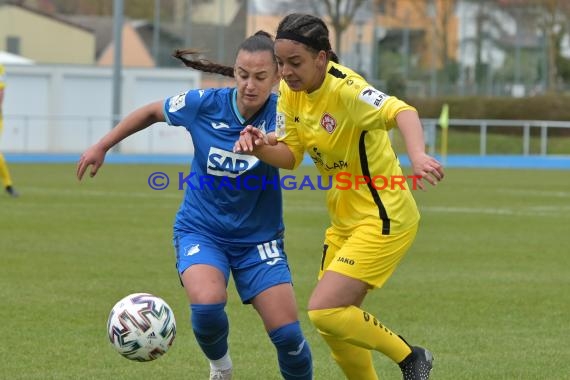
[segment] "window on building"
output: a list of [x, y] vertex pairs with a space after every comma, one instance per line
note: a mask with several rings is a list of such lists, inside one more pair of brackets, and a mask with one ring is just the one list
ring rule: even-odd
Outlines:
[[20, 37], [14, 36], [7, 36], [6, 39], [6, 46], [7, 52], [18, 55], [20, 55]]

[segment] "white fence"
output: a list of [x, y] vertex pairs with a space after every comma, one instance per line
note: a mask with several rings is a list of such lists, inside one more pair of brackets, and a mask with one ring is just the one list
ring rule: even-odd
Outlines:
[[[113, 127], [112, 68], [72, 66], [10, 66], [6, 65], [7, 82], [4, 106], [4, 131], [0, 143], [0, 149], [5, 152], [27, 153], [50, 152], [57, 153], [80, 152], [96, 141]], [[124, 68], [122, 74], [121, 101], [121, 117], [142, 105], [174, 95], [200, 86], [201, 76], [199, 72], [189, 69], [134, 69]], [[127, 153], [185, 153], [192, 152], [191, 142], [184, 128], [164, 128], [164, 125], [157, 124], [125, 140], [120, 147], [121, 151]]]
[[[7, 84], [4, 108], [4, 131], [0, 143], [0, 150], [9, 153], [77, 153], [83, 151], [112, 128], [112, 68], [69, 66], [6, 66]], [[199, 72], [188, 69], [125, 69], [123, 70], [121, 107], [123, 116], [141, 105], [177, 94], [188, 89], [200, 87], [201, 77]], [[548, 155], [548, 132], [553, 128], [570, 128], [570, 121], [515, 120], [475, 120], [451, 119], [449, 123], [451, 130], [455, 127], [473, 127], [479, 130], [479, 155], [487, 155], [488, 128], [497, 127], [518, 128], [522, 133], [522, 155], [531, 155], [531, 131], [537, 127], [540, 131], [540, 155]], [[193, 153], [191, 141], [183, 128], [165, 127], [164, 123], [160, 123], [130, 137], [119, 146], [122, 153], [179, 154]], [[430, 153], [435, 154], [438, 149], [436, 145], [437, 119], [422, 119], [426, 141]]]
[[[4, 121], [5, 127], [3, 142], [0, 146], [2, 151], [12, 153], [71, 153], [80, 152], [95, 142], [112, 127], [112, 116], [80, 116], [62, 115], [58, 116], [20, 115], [7, 114]], [[130, 137], [120, 144], [120, 153], [169, 154], [181, 154], [193, 152], [191, 141], [185, 129], [169, 127], [164, 123], [159, 123]], [[525, 157], [531, 154], [531, 129], [536, 128], [540, 130], [540, 146], [539, 155], [543, 156], [548, 154], [548, 130], [555, 128], [570, 128], [570, 122], [530, 120], [488, 120], [450, 119], [450, 128], [459, 126], [476, 127], [479, 131], [479, 155], [483, 156], [487, 155], [488, 129], [494, 127], [514, 128], [521, 130], [522, 142], [522, 153]], [[439, 148], [436, 144], [438, 130], [437, 125], [438, 119], [423, 119], [424, 134], [429, 153], [433, 155], [437, 153]]]
[[[548, 154], [548, 133], [549, 129], [560, 128], [570, 129], [570, 121], [525, 120], [504, 120], [482, 119], [449, 119], [449, 128], [458, 127], [477, 127], [479, 130], [479, 154], [483, 156], [487, 155], [487, 151], [488, 129], [493, 127], [512, 128], [521, 130], [522, 138], [522, 154], [526, 156], [530, 155], [531, 137], [531, 129], [536, 128], [540, 129], [540, 148], [539, 155], [543, 156]], [[424, 127], [424, 136], [429, 149], [430, 154], [434, 154], [437, 150], [436, 143], [438, 119], [423, 119], [422, 123]]]

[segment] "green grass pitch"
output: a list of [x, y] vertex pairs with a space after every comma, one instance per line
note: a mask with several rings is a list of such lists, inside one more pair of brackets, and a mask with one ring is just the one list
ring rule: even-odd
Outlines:
[[[152, 191], [146, 182], [149, 174], [159, 169], [175, 180], [178, 172], [189, 172], [187, 167], [172, 165], [105, 165], [97, 177], [76, 181], [74, 164], [14, 164], [10, 166], [21, 198], [0, 197], [0, 318], [2, 322], [0, 352], [0, 379], [207, 379], [209, 368], [190, 331], [187, 301], [176, 276], [171, 238], [173, 218], [183, 194], [173, 184], [165, 191]], [[416, 191], [415, 195], [423, 216], [417, 240], [386, 286], [369, 294], [364, 307], [386, 325], [413, 343], [427, 346], [435, 355], [433, 379], [570, 379], [570, 175], [568, 171], [448, 169], [445, 181], [426, 192]], [[341, 372], [331, 360], [327, 348], [306, 318], [306, 305], [319, 266], [323, 233], [328, 224], [323, 191], [284, 191], [286, 245], [298, 297], [302, 325], [313, 350], [315, 380], [343, 379]], [[129, 362], [114, 351], [106, 337], [106, 320], [112, 305], [126, 294], [143, 291], [158, 294], [174, 308], [179, 332], [170, 351], [164, 357], [149, 363]], [[275, 353], [258, 317], [251, 307], [241, 305], [232, 284], [229, 293], [230, 342], [236, 380], [279, 379]], [[380, 354], [373, 355], [381, 379], [401, 379], [398, 367]], [[312, 167], [288, 174], [316, 174]]]

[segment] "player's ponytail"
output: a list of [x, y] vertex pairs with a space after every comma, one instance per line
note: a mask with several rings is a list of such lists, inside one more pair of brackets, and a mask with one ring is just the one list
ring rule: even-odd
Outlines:
[[[173, 56], [183, 62], [185, 66], [205, 72], [218, 74], [230, 77], [234, 77], [234, 67], [232, 67], [212, 62], [203, 58], [191, 58], [194, 56], [199, 56], [201, 52], [194, 49], [178, 49], [173, 54]], [[275, 62], [273, 47], [273, 39], [271, 35], [263, 30], [259, 30], [253, 35], [244, 40], [238, 48], [238, 52], [244, 50], [250, 52], [269, 51]]]
[[173, 54], [173, 56], [183, 62], [185, 66], [201, 71], [209, 73], [213, 73], [223, 75], [223, 76], [234, 77], [234, 68], [229, 66], [218, 64], [202, 58], [191, 59], [192, 56], [200, 55], [202, 53], [200, 51], [193, 49], [177, 49]]

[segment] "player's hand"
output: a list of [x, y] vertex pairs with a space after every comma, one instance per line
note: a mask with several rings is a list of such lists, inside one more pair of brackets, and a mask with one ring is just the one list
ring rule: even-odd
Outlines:
[[417, 184], [420, 189], [425, 190], [425, 186], [422, 180], [425, 180], [434, 186], [444, 178], [444, 174], [443, 165], [433, 157], [427, 154], [423, 153], [410, 159], [412, 164], [412, 168], [414, 175], [422, 177], [417, 182]]
[[233, 152], [236, 153], [250, 153], [254, 151], [255, 147], [271, 144], [268, 137], [269, 136], [259, 129], [248, 124], [240, 133], [239, 140], [235, 141]]
[[91, 166], [90, 177], [95, 176], [98, 170], [103, 164], [106, 154], [106, 150], [97, 144], [95, 144], [86, 150], [81, 156], [77, 166], [77, 170], [76, 174], [78, 179], [81, 180], [85, 172], [89, 166]]

